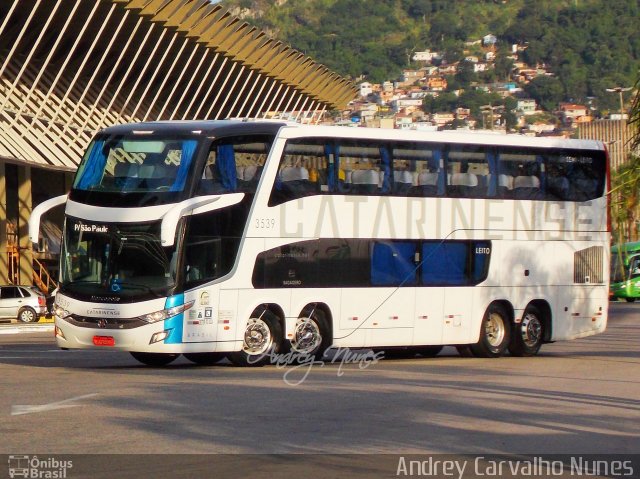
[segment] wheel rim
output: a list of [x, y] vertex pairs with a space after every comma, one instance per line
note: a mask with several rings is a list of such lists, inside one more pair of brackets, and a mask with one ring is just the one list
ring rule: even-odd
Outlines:
[[504, 319], [499, 314], [495, 313], [491, 313], [486, 323], [485, 331], [486, 339], [490, 346], [495, 347], [499, 347], [503, 341], [506, 332], [505, 327]]
[[24, 310], [21, 314], [21, 318], [23, 322], [32, 322], [34, 318], [34, 315], [32, 311], [28, 310]]
[[523, 341], [526, 346], [531, 347], [535, 347], [541, 339], [542, 329], [542, 325], [539, 319], [535, 314], [527, 313], [523, 318], [522, 322], [521, 331]]
[[322, 336], [318, 324], [310, 318], [299, 318], [295, 328], [294, 335], [291, 346], [294, 351], [301, 353], [311, 353], [322, 343]]
[[259, 318], [251, 318], [248, 323], [245, 331], [244, 338], [243, 350], [246, 354], [253, 355], [258, 355], [267, 351], [273, 343], [273, 337], [270, 328], [266, 322]]

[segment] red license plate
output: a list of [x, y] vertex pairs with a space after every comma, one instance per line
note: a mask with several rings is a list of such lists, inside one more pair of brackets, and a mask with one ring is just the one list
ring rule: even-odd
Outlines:
[[108, 336], [94, 336], [93, 339], [93, 344], [97, 346], [115, 346], [115, 341], [114, 337]]

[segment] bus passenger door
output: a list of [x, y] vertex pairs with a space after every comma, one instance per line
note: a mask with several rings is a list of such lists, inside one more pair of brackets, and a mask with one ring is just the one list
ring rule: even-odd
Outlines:
[[365, 346], [390, 346], [411, 344], [413, 335], [415, 296], [415, 287], [417, 283], [417, 271], [415, 261], [417, 243], [410, 241], [379, 240], [372, 243], [369, 265], [368, 283], [372, 286], [365, 288], [343, 289], [341, 326], [367, 330], [365, 337]]
[[443, 318], [444, 288], [440, 287], [420, 287], [416, 289], [414, 334], [412, 345], [433, 345], [442, 344], [443, 330]]
[[[469, 246], [466, 242], [454, 241], [445, 242], [437, 241], [425, 241], [421, 247], [421, 283], [425, 286], [431, 286], [431, 290], [441, 292], [434, 294], [434, 304], [430, 306], [431, 312], [421, 312], [428, 307], [417, 301], [416, 305], [418, 317], [431, 314], [438, 315], [440, 332], [437, 325], [430, 323], [430, 330], [432, 334], [441, 334], [441, 344], [459, 344], [467, 342], [470, 335], [469, 330], [471, 322], [472, 304], [471, 288], [462, 286], [468, 284], [470, 272], [469, 263]], [[426, 320], [418, 319], [418, 322]]]
[[[472, 323], [471, 318], [473, 311], [473, 296], [469, 287], [449, 287], [445, 289], [444, 298], [443, 321], [443, 344], [463, 344], [468, 342], [470, 338], [474, 339], [477, 332], [469, 331]], [[475, 311], [476, 314], [483, 315], [485, 312]]]

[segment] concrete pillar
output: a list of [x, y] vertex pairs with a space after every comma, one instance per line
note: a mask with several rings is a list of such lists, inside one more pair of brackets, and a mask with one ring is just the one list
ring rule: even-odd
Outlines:
[[7, 201], [6, 186], [5, 163], [0, 161], [0, 284], [9, 284], [8, 269], [8, 259], [7, 236], [6, 232], [7, 224]]
[[29, 285], [33, 285], [33, 252], [28, 233], [28, 223], [32, 210], [32, 197], [31, 170], [31, 166], [18, 166], [18, 231], [20, 256], [19, 275], [19, 284]]

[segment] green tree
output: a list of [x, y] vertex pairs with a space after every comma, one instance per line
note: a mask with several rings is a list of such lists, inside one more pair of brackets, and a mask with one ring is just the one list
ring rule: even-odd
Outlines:
[[457, 83], [460, 87], [465, 88], [469, 86], [473, 82], [477, 80], [477, 75], [474, 71], [474, 64], [471, 62], [465, 60], [459, 63], [457, 72], [455, 76]]
[[499, 80], [505, 81], [509, 80], [509, 78], [514, 66], [514, 63], [512, 59], [507, 57], [502, 50], [499, 50], [495, 60], [494, 70], [496, 75]]
[[564, 98], [564, 90], [562, 84], [557, 78], [546, 76], [538, 76], [525, 86], [525, 92], [546, 110], [550, 111], [556, 109], [559, 102]]

